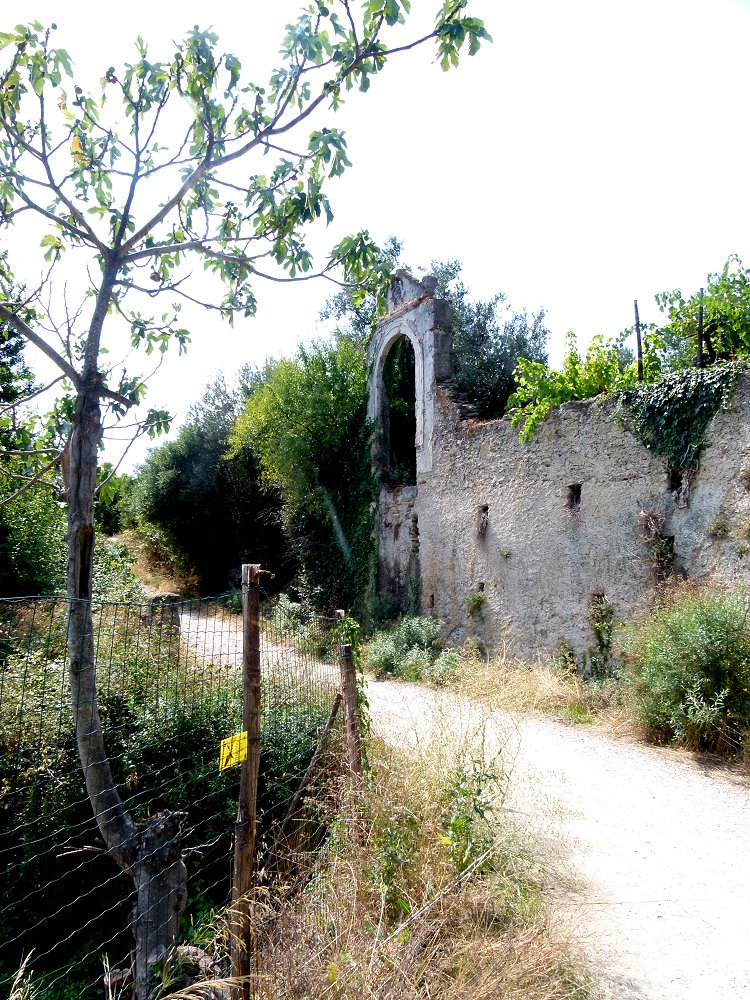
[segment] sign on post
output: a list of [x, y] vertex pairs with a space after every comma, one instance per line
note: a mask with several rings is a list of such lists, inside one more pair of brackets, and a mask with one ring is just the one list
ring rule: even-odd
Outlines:
[[247, 757], [248, 745], [248, 732], [244, 731], [221, 741], [220, 748], [220, 757], [219, 766], [220, 770], [225, 770], [244, 761]]

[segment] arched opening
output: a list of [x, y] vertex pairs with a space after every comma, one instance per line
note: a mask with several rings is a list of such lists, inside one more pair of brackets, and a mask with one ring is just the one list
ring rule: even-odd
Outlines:
[[408, 337], [402, 335], [393, 343], [384, 361], [383, 374], [384, 393], [382, 418], [383, 432], [382, 440], [385, 481], [388, 486], [416, 485], [416, 438], [417, 430], [415, 352]]

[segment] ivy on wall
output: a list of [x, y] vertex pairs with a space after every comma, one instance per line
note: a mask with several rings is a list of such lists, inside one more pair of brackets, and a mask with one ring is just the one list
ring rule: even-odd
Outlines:
[[702, 368], [690, 368], [673, 372], [652, 383], [644, 383], [623, 389], [620, 394], [621, 412], [627, 425], [645, 446], [663, 456], [673, 471], [684, 471], [696, 467], [704, 442], [705, 432], [717, 412], [728, 407], [735, 389], [739, 373], [747, 369], [747, 365], [741, 362], [729, 362]]

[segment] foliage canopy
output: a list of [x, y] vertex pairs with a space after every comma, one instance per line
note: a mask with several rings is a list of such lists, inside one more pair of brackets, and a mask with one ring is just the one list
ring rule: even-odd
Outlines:
[[281, 491], [285, 527], [295, 541], [302, 570], [312, 590], [310, 595], [323, 607], [361, 605], [367, 583], [372, 545], [370, 507], [375, 494], [369, 463], [369, 436], [367, 424], [366, 355], [358, 345], [344, 338], [333, 344], [319, 342], [300, 349], [294, 359], [269, 362], [255, 391], [250, 396], [232, 434], [230, 456], [257, 454], [264, 484]]
[[239, 568], [243, 562], [258, 562], [273, 571], [279, 584], [286, 582], [288, 560], [283, 554], [283, 542], [279, 521], [279, 500], [275, 490], [263, 491], [259, 488], [260, 469], [252, 449], [245, 449], [242, 454], [228, 457], [226, 453], [235, 419], [242, 413], [246, 398], [244, 390], [229, 391], [222, 377], [209, 386], [200, 402], [194, 404], [175, 439], [152, 450], [141, 467], [127, 503], [129, 513], [138, 525], [153, 525], [158, 529], [181, 569], [199, 576], [203, 593], [226, 589], [233, 572], [239, 580]]

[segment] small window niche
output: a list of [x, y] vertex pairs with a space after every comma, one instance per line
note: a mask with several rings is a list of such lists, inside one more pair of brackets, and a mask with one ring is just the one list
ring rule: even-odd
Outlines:
[[484, 536], [488, 527], [489, 513], [489, 507], [486, 503], [479, 507], [477, 514], [477, 534], [480, 538]]
[[582, 489], [582, 483], [574, 483], [568, 485], [566, 491], [566, 510], [571, 513], [576, 513], [580, 510]]

